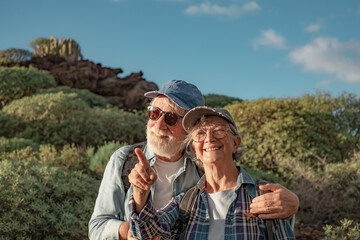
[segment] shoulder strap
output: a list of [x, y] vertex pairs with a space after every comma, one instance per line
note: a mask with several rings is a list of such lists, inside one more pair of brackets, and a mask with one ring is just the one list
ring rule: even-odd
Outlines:
[[129, 152], [125, 161], [124, 164], [122, 172], [122, 179], [125, 189], [125, 193], [129, 189], [130, 185], [128, 178], [128, 176], [134, 167], [139, 161], [134, 151], [136, 147], [137, 148], [141, 148], [143, 151], [146, 144], [146, 141], [143, 142], [137, 143], [130, 146]]
[[[274, 222], [270, 219], [265, 219], [264, 221], [266, 226], [267, 232], [268, 240], [274, 240], [273, 223]], [[262, 185], [264, 185], [268, 183], [267, 181], [261, 179], [257, 179], [256, 182], [256, 191], [258, 196], [259, 196], [268, 192], [270, 192], [265, 190], [260, 190], [259, 186]]]
[[185, 235], [186, 231], [185, 227], [188, 226], [188, 223], [193, 214], [195, 209], [195, 205], [199, 189], [196, 185], [195, 186], [189, 189], [184, 195], [180, 201], [179, 206], [179, 216], [177, 220], [175, 221], [176, 227], [179, 230], [177, 239], [181, 239], [179, 240], [185, 239]]

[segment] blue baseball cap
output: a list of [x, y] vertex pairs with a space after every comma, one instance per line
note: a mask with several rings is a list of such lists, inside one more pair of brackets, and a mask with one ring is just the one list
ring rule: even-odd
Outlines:
[[194, 85], [186, 82], [182, 80], [170, 80], [165, 83], [160, 90], [147, 92], [143, 95], [148, 98], [154, 98], [160, 95], [163, 95], [169, 98], [176, 104], [182, 108], [188, 110], [198, 106], [204, 106], [205, 102], [203, 96], [198, 88]]

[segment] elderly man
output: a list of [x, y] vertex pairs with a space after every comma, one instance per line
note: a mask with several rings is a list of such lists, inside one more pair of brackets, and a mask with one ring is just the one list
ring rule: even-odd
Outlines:
[[[172, 80], [165, 83], [160, 90], [148, 92], [145, 96], [152, 99], [149, 109], [149, 120], [147, 124], [147, 142], [143, 149], [144, 153], [150, 164], [157, 174], [157, 179], [150, 189], [155, 208], [160, 209], [170, 201], [172, 197], [187, 190], [196, 184], [200, 177], [196, 164], [192, 160], [192, 155], [185, 150], [184, 140], [186, 137], [186, 133], [182, 126], [182, 119], [186, 112], [195, 107], [204, 105], [203, 96], [196, 86], [181, 80]], [[122, 175], [125, 162], [129, 159], [128, 155], [133, 146], [124, 146], [114, 152], [107, 165], [100, 187], [93, 214], [89, 223], [89, 239], [127, 239], [129, 231], [128, 212], [128, 202], [132, 192], [132, 186], [126, 191]], [[251, 207], [252, 213], [259, 214], [259, 218], [286, 218], [297, 212], [299, 201], [295, 194], [278, 184], [263, 185], [263, 190], [269, 190], [273, 192], [255, 198]]]

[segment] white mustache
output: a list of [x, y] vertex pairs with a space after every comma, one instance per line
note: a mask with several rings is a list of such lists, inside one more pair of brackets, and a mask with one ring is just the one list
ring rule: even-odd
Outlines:
[[151, 129], [152, 132], [157, 135], [160, 136], [172, 137], [172, 135], [169, 131], [165, 130], [161, 130], [157, 129], [153, 128], [155, 129]]

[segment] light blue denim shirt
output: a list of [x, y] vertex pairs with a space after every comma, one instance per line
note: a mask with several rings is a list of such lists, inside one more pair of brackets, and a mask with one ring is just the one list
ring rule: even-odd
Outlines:
[[[129, 220], [129, 211], [128, 206], [129, 198], [132, 194], [132, 187], [130, 187], [126, 194], [123, 182], [121, 177], [123, 166], [129, 152], [130, 147], [129, 145], [120, 148], [113, 153], [106, 167], [97, 198], [92, 216], [89, 222], [89, 237], [91, 240], [110, 239], [119, 239], [119, 229], [121, 222]], [[200, 178], [195, 164], [192, 160], [192, 155], [186, 154], [184, 156], [184, 165], [179, 170], [172, 184], [172, 195], [175, 196], [182, 192], [184, 192], [197, 183]], [[151, 166], [153, 166], [156, 160], [154, 153], [145, 145], [144, 153]], [[156, 186], [156, 182], [151, 188], [151, 195], [153, 199], [154, 190]]]

